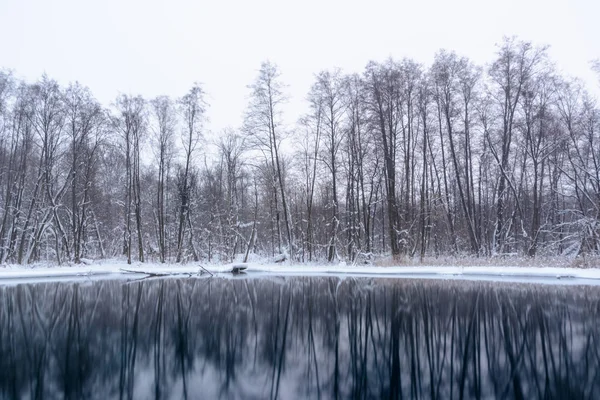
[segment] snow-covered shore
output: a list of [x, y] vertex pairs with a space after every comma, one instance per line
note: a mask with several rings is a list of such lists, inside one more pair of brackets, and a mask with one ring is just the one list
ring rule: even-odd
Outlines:
[[[335, 265], [299, 265], [248, 263], [246, 271], [248, 277], [269, 275], [282, 276], [321, 276], [325, 275], [340, 276], [362, 276], [402, 278], [452, 279], [566, 284], [600, 285], [600, 268], [530, 267], [461, 266], [348, 266], [343, 264]], [[229, 276], [234, 264], [202, 266], [198, 264], [178, 265], [152, 264], [152, 263], [128, 265], [117, 261], [74, 266], [37, 266], [33, 268], [24, 266], [0, 266], [0, 284], [43, 280], [48, 281], [87, 279], [138, 278], [149, 276], [174, 275], [193, 276], [204, 275]]]

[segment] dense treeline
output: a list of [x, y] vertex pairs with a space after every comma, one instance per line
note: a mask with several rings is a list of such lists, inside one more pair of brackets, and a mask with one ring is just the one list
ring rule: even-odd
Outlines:
[[296, 261], [362, 260], [376, 254], [416, 257], [464, 254], [476, 256], [598, 254], [600, 250], [600, 114], [598, 105], [578, 80], [564, 78], [555, 70], [545, 48], [507, 38], [498, 46], [495, 59], [483, 68], [452, 52], [440, 51], [429, 68], [408, 59], [368, 63], [363, 73], [346, 75], [337, 69], [318, 73], [307, 97], [308, 110], [293, 127], [285, 126], [282, 113], [286, 99], [284, 82], [276, 65], [264, 62], [255, 81], [249, 87], [251, 94], [243, 126], [219, 133], [212, 153], [203, 128], [209, 110], [201, 86], [195, 85], [179, 100], [163, 96], [148, 100], [138, 96], [120, 95], [109, 109], [104, 109], [87, 89], [76, 83], [63, 88], [46, 76], [32, 84], [18, 81], [10, 72], [0, 72], [0, 262], [26, 263], [43, 260], [79, 262], [83, 257], [100, 258], [124, 255], [129, 260], [185, 261], [205, 259], [227, 261], [237, 256], [286, 254]]

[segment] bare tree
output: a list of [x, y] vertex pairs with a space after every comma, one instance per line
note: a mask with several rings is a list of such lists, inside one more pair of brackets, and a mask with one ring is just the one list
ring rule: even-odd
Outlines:
[[[206, 105], [204, 97], [204, 92], [199, 84], [194, 84], [190, 91], [178, 101], [179, 106], [179, 110], [183, 120], [183, 130], [181, 135], [184, 153], [184, 165], [180, 173], [179, 192], [179, 221], [177, 233], [177, 252], [176, 261], [181, 262], [183, 258], [183, 248], [186, 230], [186, 224], [191, 226], [190, 219], [190, 207], [192, 183], [192, 162], [199, 144], [202, 138], [203, 123], [205, 119]], [[189, 243], [193, 244], [193, 229], [187, 229], [189, 236]], [[194, 260], [197, 261], [198, 257], [192, 246], [190, 246], [193, 253]]]
[[303, 180], [305, 203], [307, 213], [306, 218], [306, 231], [302, 248], [302, 258], [304, 261], [304, 253], [305, 247], [308, 254], [308, 261], [312, 261], [315, 249], [314, 220], [313, 214], [315, 189], [317, 174], [317, 165], [318, 158], [324, 126], [324, 102], [322, 96], [313, 96], [309, 95], [310, 112], [300, 120], [302, 127], [299, 142], [302, 174]]
[[567, 156], [571, 168], [565, 175], [569, 183], [573, 187], [574, 207], [569, 210], [573, 215], [572, 225], [574, 225], [575, 235], [578, 239], [578, 254], [596, 253], [600, 252], [600, 145], [600, 136], [598, 127], [600, 123], [600, 111], [593, 104], [590, 98], [583, 90], [579, 82], [563, 82], [559, 87], [557, 103], [560, 119], [568, 135], [569, 148], [567, 150]]
[[242, 205], [239, 191], [244, 189], [239, 187], [242, 176], [243, 163], [242, 156], [244, 152], [245, 140], [233, 130], [229, 129], [223, 132], [217, 146], [218, 146], [220, 157], [223, 160], [226, 174], [225, 185], [225, 210], [226, 230], [227, 230], [225, 247], [230, 250], [230, 257], [232, 260], [238, 250], [238, 245], [241, 234], [240, 229], [240, 209]]
[[[470, 110], [474, 87], [477, 81], [477, 72], [466, 59], [460, 59], [455, 53], [441, 52], [437, 54], [432, 70], [437, 90], [437, 101], [439, 112], [443, 117], [443, 123], [449, 146], [452, 165], [455, 173], [454, 177], [458, 190], [459, 197], [466, 220], [471, 246], [471, 251], [476, 255], [479, 251], [479, 243], [476, 232], [475, 215], [475, 209], [473, 196], [474, 192], [472, 162], [472, 151], [470, 133]], [[461, 165], [457, 135], [457, 120], [463, 115], [464, 149], [464, 164]]]
[[154, 135], [156, 157], [158, 164], [157, 178], [156, 203], [157, 237], [160, 262], [162, 263], [166, 262], [167, 254], [167, 250], [166, 231], [167, 227], [166, 202], [166, 189], [171, 163], [174, 156], [174, 138], [176, 126], [176, 111], [173, 102], [167, 96], [159, 96], [151, 101], [152, 110], [155, 122]]
[[131, 222], [133, 206], [137, 231], [138, 247], [138, 260], [144, 262], [143, 240], [142, 233], [140, 170], [140, 142], [146, 126], [145, 115], [145, 100], [140, 96], [133, 97], [126, 95], [121, 95], [117, 98], [116, 105], [118, 115], [115, 119], [115, 123], [117, 128], [121, 134], [124, 141], [125, 163], [126, 172], [125, 187], [124, 216], [125, 223], [123, 240], [124, 239], [123, 251], [127, 258], [127, 262], [131, 264], [132, 233]]
[[[277, 66], [269, 62], [263, 62], [255, 82], [249, 86], [252, 92], [244, 123], [246, 132], [250, 136], [255, 147], [261, 151], [270, 164], [272, 170], [273, 192], [275, 204], [277, 229], [279, 233], [280, 214], [278, 207], [277, 192], [281, 196], [282, 210], [284, 217], [288, 249], [292, 258], [294, 250], [290, 217], [287, 204], [283, 168], [279, 147], [283, 136], [281, 118], [281, 105], [287, 100], [283, 92], [284, 87], [280, 80], [280, 72]], [[281, 244], [279, 250], [281, 253]]]
[[400, 111], [402, 104], [400, 84], [400, 72], [398, 66], [391, 59], [384, 64], [369, 63], [365, 73], [365, 80], [369, 98], [369, 108], [373, 119], [372, 123], [376, 125], [379, 131], [384, 161], [385, 184], [387, 207], [389, 236], [392, 255], [395, 258], [405, 253], [406, 249], [399, 240], [400, 224], [400, 218], [396, 192], [396, 158], [397, 144], [402, 117]]
[[496, 222], [493, 247], [495, 252], [503, 252], [504, 242], [509, 233], [505, 226], [505, 208], [509, 192], [507, 190], [513, 184], [510, 180], [510, 158], [513, 141], [513, 130], [517, 113], [517, 108], [522, 96], [524, 87], [535, 73], [537, 68], [545, 56], [546, 48], [535, 48], [531, 43], [518, 41], [513, 38], [505, 38], [498, 50], [497, 57], [489, 70], [492, 86], [492, 94], [497, 103], [498, 111], [501, 118], [501, 124], [498, 141], [492, 140], [490, 135], [487, 136], [490, 148], [497, 162], [499, 169], [499, 178], [496, 193]]
[[65, 107], [66, 129], [69, 138], [70, 170], [71, 205], [70, 203], [72, 245], [74, 262], [79, 263], [83, 253], [89, 214], [90, 192], [94, 184], [94, 176], [96, 160], [98, 156], [99, 148], [105, 134], [106, 115], [99, 104], [92, 96], [89, 90], [76, 83], [69, 86], [65, 93]]
[[32, 258], [43, 236], [52, 223], [55, 251], [58, 263], [61, 263], [62, 248], [70, 257], [70, 248], [66, 237], [66, 233], [59, 215], [59, 208], [62, 204], [62, 198], [68, 186], [68, 180], [61, 177], [62, 173], [58, 167], [61, 160], [64, 155], [64, 112], [63, 97], [57, 82], [44, 75], [39, 82], [32, 86], [32, 111], [31, 115], [34, 131], [39, 141], [40, 159], [38, 173], [38, 182], [40, 186], [36, 185], [36, 189], [41, 187], [44, 204], [43, 212], [37, 221], [34, 233], [30, 237], [27, 258], [28, 263]]
[[528, 236], [530, 240], [527, 251], [528, 255], [532, 257], [536, 255], [542, 226], [542, 210], [544, 179], [547, 166], [547, 159], [555, 149], [556, 141], [552, 140], [552, 136], [556, 136], [557, 127], [553, 117], [551, 108], [553, 100], [555, 83], [549, 73], [547, 72], [534, 77], [526, 83], [522, 100], [523, 120], [522, 128], [525, 138], [526, 152], [532, 163], [531, 179], [533, 183], [531, 196], [532, 202], [531, 222]]
[[329, 222], [330, 232], [328, 241], [327, 260], [331, 263], [337, 256], [336, 242], [340, 222], [338, 192], [338, 183], [339, 167], [338, 152], [344, 138], [342, 127], [344, 113], [343, 90], [343, 83], [340, 70], [330, 72], [325, 70], [318, 74], [309, 94], [309, 100], [313, 109], [318, 107], [318, 118], [322, 118], [323, 128], [319, 135], [323, 140], [323, 148], [326, 153], [322, 158], [323, 163], [325, 164], [331, 175], [332, 194], [331, 217]]

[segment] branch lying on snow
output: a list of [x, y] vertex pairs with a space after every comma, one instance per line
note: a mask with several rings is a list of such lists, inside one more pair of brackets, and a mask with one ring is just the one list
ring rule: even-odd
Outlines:
[[[215, 275], [214, 274], [201, 265], [199, 265], [200, 268], [201, 269], [205, 271], [211, 275], [211, 277]], [[199, 269], [199, 273], [198, 274], [202, 273], [201, 272]]]
[[[209, 274], [212, 278], [215, 274], [200, 264], [198, 264], [199, 269], [197, 273], [192, 272], [188, 271], [155, 271], [140, 269], [130, 269], [120, 268], [120, 271], [130, 273], [144, 274], [146, 275], [159, 277], [162, 276], [171, 276], [184, 275], [190, 277], [196, 275], [201, 275], [205, 272]], [[225, 271], [218, 271], [221, 272], [226, 272], [230, 273], [237, 274], [241, 273], [247, 269], [247, 264], [235, 264], [229, 269]]]
[[121, 271], [131, 273], [135, 273], [139, 274], [139, 273], [151, 276], [168, 276], [185, 275], [191, 277], [192, 275], [191, 273], [187, 272], [153, 272], [142, 270], [130, 270], [122, 268], [120, 268]]

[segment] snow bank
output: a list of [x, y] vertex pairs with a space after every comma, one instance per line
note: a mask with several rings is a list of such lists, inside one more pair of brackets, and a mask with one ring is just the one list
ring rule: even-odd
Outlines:
[[[516, 281], [520, 282], [600, 285], [600, 268], [583, 269], [558, 267], [523, 267], [463, 266], [393, 266], [389, 267], [333, 265], [298, 265], [249, 263], [246, 271], [248, 276], [276, 275], [281, 276], [309, 276], [320, 275], [413, 278]], [[122, 277], [122, 278], [166, 275], [171, 276], [228, 276], [236, 264], [201, 266], [197, 264], [182, 265], [156, 264], [137, 264], [129, 265], [118, 261], [74, 266], [39, 266], [34, 268], [19, 266], [8, 266], [0, 267], [0, 282], [17, 279], [21, 281], [32, 280], [63, 280], [70, 277], [77, 278]]]

